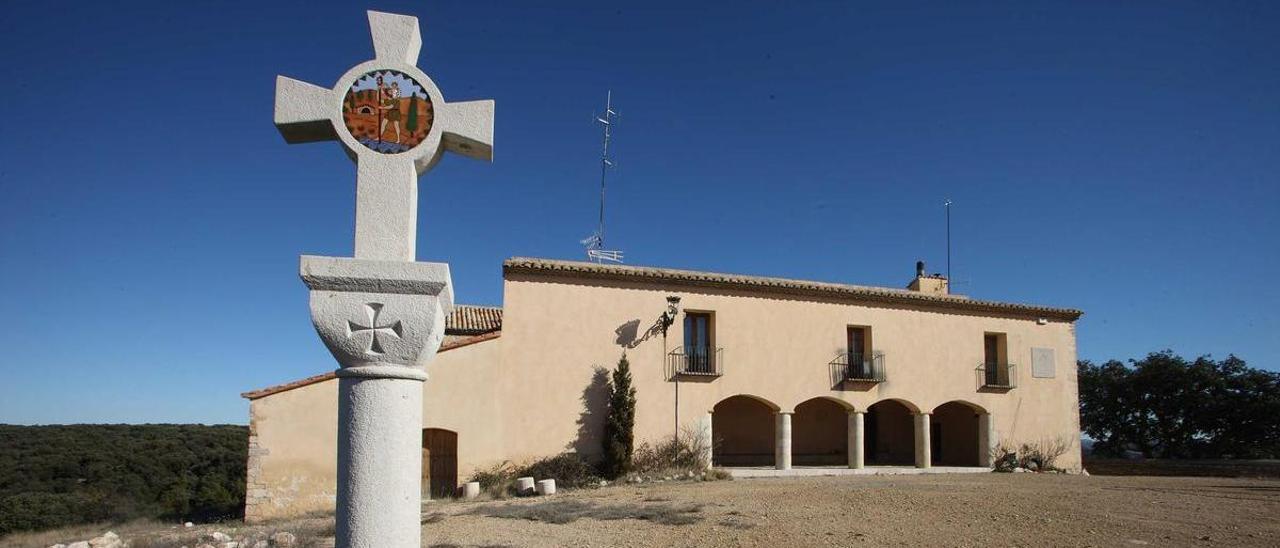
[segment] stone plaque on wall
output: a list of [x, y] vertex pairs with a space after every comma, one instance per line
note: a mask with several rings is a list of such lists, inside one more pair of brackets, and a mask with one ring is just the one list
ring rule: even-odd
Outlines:
[[1054, 349], [1050, 348], [1032, 348], [1032, 376], [1036, 378], [1053, 378], [1055, 375], [1055, 356]]

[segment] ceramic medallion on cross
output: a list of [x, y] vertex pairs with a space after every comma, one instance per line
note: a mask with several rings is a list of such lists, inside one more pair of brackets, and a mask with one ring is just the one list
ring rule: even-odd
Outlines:
[[416, 66], [422, 44], [417, 18], [370, 11], [368, 16], [376, 57], [349, 69], [330, 89], [281, 76], [276, 79], [275, 124], [288, 143], [337, 141], [356, 164], [356, 220], [353, 257], [301, 256], [301, 276], [309, 288], [312, 323], [339, 365], [339, 401], [336, 542], [339, 547], [420, 547], [422, 384], [427, 378], [426, 366], [443, 340], [445, 319], [454, 306], [448, 264], [415, 262], [418, 178], [436, 164], [446, 150], [485, 161], [492, 158], [494, 101], [447, 102], [434, 82]]

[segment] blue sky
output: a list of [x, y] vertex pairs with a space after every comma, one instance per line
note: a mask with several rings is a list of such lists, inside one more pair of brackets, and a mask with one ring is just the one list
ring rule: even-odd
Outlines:
[[10, 3], [0, 14], [0, 295], [0, 422], [247, 422], [243, 391], [330, 370], [335, 366], [309, 324], [305, 288], [296, 275], [298, 254], [351, 254], [354, 167], [335, 143], [287, 146], [271, 124], [274, 76], [283, 74], [329, 87], [346, 69], [373, 56], [363, 8], [418, 15], [425, 36], [420, 65], [452, 100], [492, 98], [497, 101], [495, 162], [449, 157], [421, 181], [418, 257], [451, 263], [460, 302], [500, 305], [502, 259], [519, 255], [577, 259], [596, 222], [599, 130], [591, 121], [611, 88], [621, 119], [616, 128], [607, 243], [640, 264], [891, 286], [905, 285], [918, 258], [944, 269], [943, 199], [952, 198], [956, 290], [982, 298], [1077, 307], [1087, 311], [1078, 326], [1080, 356], [1087, 359], [1129, 358], [1167, 347], [1187, 355], [1236, 353], [1257, 367], [1280, 369], [1280, 231], [1275, 217], [1280, 200], [1280, 4], [1265, 2], [756, 3], [595, 2], [380, 2], [370, 5], [305, 2]]

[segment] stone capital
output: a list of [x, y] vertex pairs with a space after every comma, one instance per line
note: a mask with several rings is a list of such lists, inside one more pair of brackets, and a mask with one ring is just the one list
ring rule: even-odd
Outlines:
[[[301, 256], [300, 275], [310, 290], [310, 305], [313, 324], [325, 344], [344, 370], [351, 370], [351, 376], [388, 376], [370, 371], [373, 366], [391, 366], [424, 369], [436, 353], [443, 338], [446, 318], [454, 309], [449, 266], [441, 263], [386, 261], [314, 256]], [[424, 371], [393, 375], [400, 377], [425, 379]]]

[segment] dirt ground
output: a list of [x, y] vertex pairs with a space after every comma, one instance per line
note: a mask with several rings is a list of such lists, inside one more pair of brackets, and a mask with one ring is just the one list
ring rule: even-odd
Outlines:
[[423, 546], [443, 547], [507, 546], [1017, 546], [1280, 546], [1280, 481], [1269, 479], [1065, 476], [1028, 474], [949, 475], [792, 478], [623, 486], [561, 494], [546, 499], [428, 504]]
[[[423, 547], [526, 547], [701, 546], [711, 547], [898, 546], [980, 547], [1003, 546], [1044, 547], [1053, 546], [1280, 546], [1280, 479], [1084, 476], [1021, 474], [939, 474], [908, 476], [848, 476], [650, 484], [565, 492], [546, 498], [487, 501], [428, 502], [424, 507]], [[238, 540], [264, 538], [280, 530], [297, 534], [299, 548], [333, 547], [333, 516], [316, 517], [249, 526], [234, 521], [184, 528], [153, 522], [90, 526], [15, 535], [0, 540], [1, 547], [42, 548], [56, 542], [87, 539], [113, 528], [135, 548], [174, 548], [194, 546], [212, 531], [225, 532]]]

